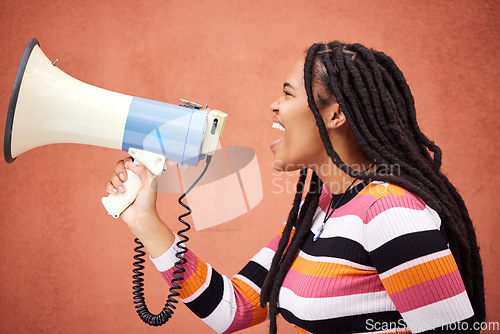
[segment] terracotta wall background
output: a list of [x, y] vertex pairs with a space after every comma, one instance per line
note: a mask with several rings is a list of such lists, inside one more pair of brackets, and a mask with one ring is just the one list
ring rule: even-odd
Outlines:
[[[421, 128], [444, 150], [444, 169], [463, 196], [475, 223], [484, 263], [489, 321], [500, 321], [500, 301], [498, 236], [499, 232], [498, 169], [500, 147], [498, 98], [499, 2], [494, 0], [459, 1], [361, 0], [283, 1], [45, 1], [3, 0], [0, 4], [0, 129], [2, 135], [13, 82], [22, 51], [30, 38], [37, 37], [49, 59], [60, 58], [59, 67], [71, 76], [100, 87], [132, 95], [173, 103], [179, 98], [191, 99], [225, 111], [230, 115], [222, 144], [250, 146], [257, 152], [264, 191], [263, 201], [252, 211], [234, 220], [207, 230], [190, 233], [190, 247], [222, 273], [232, 276], [271, 238], [287, 215], [292, 197], [291, 192], [279, 192], [276, 184], [295, 183], [296, 175], [284, 176], [273, 172], [268, 144], [278, 136], [271, 128], [270, 104], [280, 93], [283, 80], [290, 66], [311, 43], [336, 39], [361, 43], [384, 51], [393, 57], [403, 70], [414, 93]], [[171, 322], [161, 329], [150, 328], [139, 320], [132, 305], [131, 290], [132, 235], [122, 223], [106, 216], [99, 199], [105, 194], [103, 186], [117, 160], [126, 156], [124, 152], [87, 146], [65, 144], [40, 148], [21, 155], [12, 165], [0, 161], [0, 292], [0, 333], [132, 333], [137, 332], [206, 333], [210, 330], [182, 304]], [[153, 311], [162, 307], [168, 288], [148, 262], [146, 295]], [[177, 195], [162, 194], [159, 199], [161, 215], [177, 229], [176, 216], [183, 212], [176, 202]], [[265, 323], [243, 333], [264, 333], [268, 327]], [[295, 333], [291, 325], [281, 322], [280, 333]]]

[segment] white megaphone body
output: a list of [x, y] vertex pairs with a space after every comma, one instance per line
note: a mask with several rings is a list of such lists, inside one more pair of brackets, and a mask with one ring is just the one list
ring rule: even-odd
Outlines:
[[[49, 144], [72, 143], [91, 145], [126, 151], [139, 163], [144, 165], [155, 175], [161, 174], [166, 160], [178, 163], [180, 167], [194, 166], [207, 155], [213, 155], [223, 131], [227, 115], [219, 111], [202, 109], [201, 105], [182, 100], [183, 105], [175, 105], [122, 94], [99, 88], [82, 82], [68, 75], [62, 71], [43, 54], [36, 39], [31, 39], [26, 46], [18, 68], [10, 101], [5, 131], [4, 148], [4, 159], [11, 164], [18, 155], [34, 148]], [[140, 181], [134, 173], [130, 171], [126, 186], [127, 192], [103, 197], [102, 202], [109, 214], [116, 218], [134, 201], [140, 188]]]

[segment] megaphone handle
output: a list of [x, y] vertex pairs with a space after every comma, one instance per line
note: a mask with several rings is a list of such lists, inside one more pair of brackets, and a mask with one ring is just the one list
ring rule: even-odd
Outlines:
[[127, 179], [124, 183], [125, 189], [125, 193], [110, 194], [106, 197], [102, 197], [101, 201], [109, 215], [117, 219], [123, 211], [134, 202], [141, 188], [141, 181], [137, 175], [132, 171], [126, 168], [127, 172]]
[[[109, 215], [117, 219], [125, 209], [134, 202], [141, 188], [141, 182], [138, 176], [132, 171], [127, 169], [127, 179], [124, 183], [125, 189], [124, 193], [111, 194], [101, 199], [102, 203]], [[129, 148], [128, 152], [133, 159], [134, 163], [146, 166], [147, 169], [153, 174], [157, 176], [161, 175], [166, 159], [163, 155], [135, 148]]]

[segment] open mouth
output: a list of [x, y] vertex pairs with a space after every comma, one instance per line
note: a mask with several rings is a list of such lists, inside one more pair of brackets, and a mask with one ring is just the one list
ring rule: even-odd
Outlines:
[[276, 122], [273, 122], [272, 127], [276, 129], [278, 129], [282, 131], [286, 131], [285, 130], [284, 126], [280, 123]]
[[[283, 125], [275, 115], [273, 118], [273, 121], [272, 128], [277, 129], [281, 131], [285, 132], [285, 128]], [[280, 142], [284, 137], [283, 135], [282, 137], [274, 141], [270, 144], [270, 148], [272, 148]]]

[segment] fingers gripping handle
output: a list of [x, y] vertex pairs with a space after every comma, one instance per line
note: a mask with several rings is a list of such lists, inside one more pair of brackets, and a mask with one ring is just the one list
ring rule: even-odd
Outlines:
[[117, 219], [123, 211], [134, 202], [138, 194], [141, 189], [141, 181], [139, 177], [131, 170], [127, 169], [127, 179], [124, 184], [126, 190], [124, 193], [110, 194], [106, 197], [102, 197], [101, 201], [106, 210], [108, 214]]
[[[142, 186], [140, 178], [132, 171], [126, 168], [127, 174], [127, 179], [124, 183], [125, 189], [125, 193], [110, 194], [106, 197], [101, 198], [101, 202], [111, 217], [118, 218], [123, 211], [134, 202]], [[157, 176], [161, 175], [166, 159], [163, 155], [158, 154], [132, 148], [130, 148], [128, 152], [134, 159], [134, 163], [144, 165], [152, 173]]]

